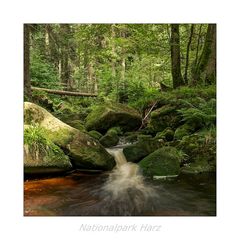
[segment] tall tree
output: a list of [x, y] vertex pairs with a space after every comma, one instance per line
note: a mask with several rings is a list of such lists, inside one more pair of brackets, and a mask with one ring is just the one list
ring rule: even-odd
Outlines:
[[191, 26], [189, 38], [187, 46], [186, 55], [186, 61], [185, 68], [184, 77], [184, 81], [187, 86], [188, 82], [188, 74], [189, 58], [189, 53], [191, 44], [194, 31], [194, 24], [191, 25]]
[[208, 24], [208, 28], [207, 31], [204, 45], [202, 53], [199, 62], [195, 71], [195, 77], [198, 82], [203, 81], [204, 84], [211, 84], [216, 82], [216, 24]]
[[30, 79], [30, 70], [29, 72], [30, 64], [30, 25], [28, 24], [24, 24], [24, 93], [26, 97], [30, 100], [31, 100], [32, 96], [31, 86]]
[[69, 54], [69, 45], [70, 29], [70, 25], [68, 24], [62, 24], [60, 25], [61, 41], [61, 78], [61, 82], [66, 85], [66, 89], [70, 89], [71, 88], [70, 83], [70, 73]]
[[180, 49], [180, 41], [179, 28], [179, 24], [171, 24], [171, 36], [170, 40], [171, 52], [171, 60], [172, 72], [173, 88], [176, 88], [184, 84], [183, 78], [181, 72], [181, 68]]

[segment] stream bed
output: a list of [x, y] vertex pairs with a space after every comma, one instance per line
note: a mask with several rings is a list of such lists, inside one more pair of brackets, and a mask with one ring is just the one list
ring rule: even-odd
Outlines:
[[[182, 175], [172, 180], [147, 180], [137, 177], [127, 187], [121, 188], [124, 184], [124, 180], [119, 178], [119, 173], [114, 172], [106, 173], [85, 173], [77, 171], [65, 176], [48, 178], [36, 180], [26, 180], [24, 183], [24, 215], [27, 216], [216, 216], [216, 174]], [[117, 180], [120, 185], [111, 184]]]

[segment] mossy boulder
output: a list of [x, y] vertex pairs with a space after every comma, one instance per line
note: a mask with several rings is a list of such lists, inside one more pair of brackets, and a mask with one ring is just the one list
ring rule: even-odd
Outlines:
[[163, 143], [153, 138], [149, 135], [139, 135], [138, 138], [138, 142], [135, 144], [130, 145], [125, 147], [123, 150], [123, 152], [127, 160], [127, 161], [137, 163], [149, 154], [153, 152], [157, 149], [162, 146]]
[[77, 120], [84, 121], [88, 114], [89, 114], [90, 110], [89, 108], [81, 106], [80, 104], [72, 102], [65, 100], [56, 106], [55, 109], [54, 115], [62, 121], [70, 125], [69, 123], [72, 121]]
[[69, 121], [66, 121], [66, 123], [72, 127], [77, 129], [81, 131], [82, 132], [87, 132], [84, 125], [81, 120], [73, 120]]
[[103, 137], [103, 135], [97, 131], [93, 130], [91, 131], [89, 131], [88, 134], [89, 135], [95, 139], [98, 140], [102, 137]]
[[55, 117], [47, 111], [41, 107], [35, 104], [28, 102], [24, 102], [24, 120], [25, 124], [33, 125], [37, 124], [41, 127], [45, 128], [46, 136], [50, 140], [64, 150], [65, 153], [69, 156], [74, 167], [86, 169], [90, 169], [111, 170], [115, 166], [115, 162], [113, 157], [109, 154], [107, 152], [100, 143], [88, 135], [64, 123]]
[[170, 104], [167, 104], [151, 112], [150, 117], [150, 121], [147, 127], [149, 130], [150, 131], [154, 133], [161, 132], [168, 127], [172, 129], [174, 129], [179, 126], [181, 120], [181, 116], [180, 115], [177, 111], [176, 107]]
[[59, 147], [46, 137], [45, 131], [42, 127], [25, 125], [24, 132], [24, 173], [29, 174], [40, 174], [49, 173], [64, 172], [69, 170], [73, 167], [69, 159]]
[[186, 164], [181, 168], [181, 172], [183, 173], [190, 174], [197, 174], [207, 172], [215, 172], [216, 170], [216, 164], [213, 162], [209, 162], [206, 160], [199, 161], [198, 159], [198, 161], [187, 164]]
[[101, 105], [95, 106], [91, 113], [87, 116], [86, 121], [86, 126], [87, 130], [95, 130], [104, 133], [110, 128], [113, 127], [121, 127], [122, 131], [125, 131], [123, 132], [134, 130], [139, 128], [141, 124], [141, 117], [139, 113], [134, 109], [127, 106], [128, 105], [113, 103], [106, 103]]
[[158, 132], [155, 137], [155, 139], [163, 139], [165, 141], [172, 141], [174, 136], [174, 131], [170, 128], [169, 127], [165, 129], [161, 132]]
[[137, 136], [140, 134], [136, 132], [126, 132], [124, 135], [125, 141], [128, 143], [133, 143], [137, 141]]
[[114, 129], [110, 129], [104, 136], [100, 138], [99, 142], [104, 146], [107, 147], [111, 147], [117, 145], [119, 141], [119, 138], [116, 130]]
[[133, 144], [133, 145], [126, 146], [123, 150], [123, 152], [128, 162], [132, 162], [136, 163], [140, 161], [142, 159], [150, 153], [147, 150], [141, 146], [137, 144]]
[[209, 171], [213, 171], [216, 165], [216, 134], [215, 129], [211, 129], [207, 130], [207, 129], [201, 131], [197, 133], [192, 134], [188, 136], [184, 136], [181, 141], [180, 140], [176, 146], [179, 150], [180, 149], [186, 153], [189, 157], [188, 164], [190, 165], [185, 168], [185, 169], [191, 171], [201, 172], [201, 169], [204, 169], [204, 171], [208, 171], [206, 170], [209, 169]]
[[193, 133], [194, 129], [194, 127], [189, 125], [190, 124], [184, 124], [180, 126], [175, 130], [174, 136], [174, 140], [181, 140], [184, 136], [188, 136], [192, 134], [190, 133]]
[[180, 171], [180, 165], [181, 157], [176, 148], [172, 147], [163, 147], [159, 149], [150, 154], [139, 162], [139, 165], [144, 175], [153, 177], [154, 176], [171, 176], [178, 175]]

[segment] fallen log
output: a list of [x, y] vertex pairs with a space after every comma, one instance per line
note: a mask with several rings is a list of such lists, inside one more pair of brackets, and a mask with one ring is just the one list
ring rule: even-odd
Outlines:
[[88, 93], [74, 92], [70, 91], [58, 90], [43, 88], [33, 87], [30, 88], [34, 91], [44, 91], [51, 94], [63, 95], [74, 96], [92, 97], [97, 97], [97, 94], [92, 93]]

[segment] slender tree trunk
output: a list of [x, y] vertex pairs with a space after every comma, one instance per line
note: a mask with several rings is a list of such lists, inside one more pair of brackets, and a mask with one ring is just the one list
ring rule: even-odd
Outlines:
[[186, 61], [185, 68], [184, 79], [186, 86], [188, 83], [188, 72], [189, 58], [189, 54], [190, 46], [191, 44], [194, 31], [194, 24], [192, 24], [191, 27], [189, 39], [187, 46], [186, 55]]
[[116, 65], [115, 54], [116, 56], [115, 44], [114, 42], [116, 34], [115, 33], [114, 24], [112, 24], [111, 29], [111, 46], [112, 54], [113, 56], [111, 60], [112, 74], [113, 79], [115, 80], [116, 76]]
[[195, 64], [197, 65], [198, 64], [198, 60], [199, 50], [200, 42], [202, 30], [202, 25], [201, 23], [199, 30], [198, 36], [197, 47], [196, 51]]
[[171, 24], [171, 37], [170, 41], [171, 49], [171, 56], [172, 74], [173, 84], [173, 88], [176, 88], [182, 85], [184, 85], [183, 78], [181, 72], [181, 68], [180, 49], [180, 43], [179, 28], [179, 24]]
[[62, 44], [61, 53], [61, 82], [66, 85], [66, 90], [71, 89], [70, 82], [70, 73], [69, 54], [69, 40], [70, 28], [69, 24], [61, 24], [61, 40]]
[[196, 77], [198, 82], [202, 81], [205, 84], [211, 84], [216, 82], [216, 24], [209, 24], [208, 27], [204, 45], [202, 53], [196, 71]]
[[89, 91], [90, 89], [90, 92], [94, 92], [95, 84], [94, 68], [93, 67], [92, 61], [90, 60], [87, 65], [87, 72], [88, 74], [87, 79], [90, 87]]
[[30, 27], [28, 24], [24, 24], [24, 94], [30, 101], [32, 98], [31, 84], [30, 79]]

